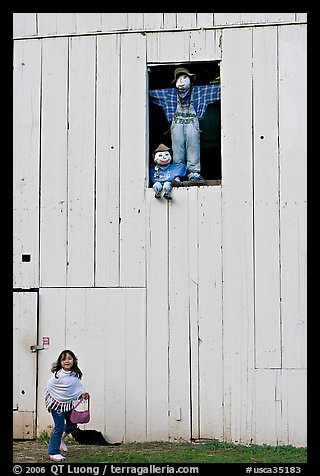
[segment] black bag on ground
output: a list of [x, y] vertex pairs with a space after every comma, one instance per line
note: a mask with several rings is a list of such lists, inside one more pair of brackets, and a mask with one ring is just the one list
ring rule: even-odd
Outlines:
[[117, 443], [111, 444], [107, 442], [100, 431], [94, 430], [82, 430], [78, 427], [72, 434], [73, 438], [80, 444], [86, 445], [99, 445], [104, 446], [108, 445], [113, 446], [117, 446], [121, 443]]

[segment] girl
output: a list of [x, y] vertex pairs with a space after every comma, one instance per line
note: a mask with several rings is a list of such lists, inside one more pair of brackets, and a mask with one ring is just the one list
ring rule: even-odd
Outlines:
[[58, 461], [66, 459], [61, 455], [61, 451], [67, 451], [67, 447], [64, 441], [65, 437], [76, 430], [77, 425], [70, 421], [70, 415], [73, 408], [79, 398], [88, 399], [89, 393], [84, 391], [81, 381], [82, 373], [78, 366], [78, 360], [74, 353], [70, 350], [66, 349], [61, 352], [57, 360], [52, 366], [51, 371], [54, 375], [48, 380], [45, 391], [45, 400], [46, 406], [53, 418], [54, 424], [54, 428], [49, 441], [48, 452], [51, 460]]

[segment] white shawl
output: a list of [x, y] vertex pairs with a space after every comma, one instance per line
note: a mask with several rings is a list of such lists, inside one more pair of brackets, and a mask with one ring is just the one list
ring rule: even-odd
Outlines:
[[73, 408], [74, 404], [84, 391], [83, 385], [77, 375], [74, 371], [67, 371], [60, 369], [57, 373], [57, 378], [55, 374], [48, 380], [45, 391], [45, 397], [46, 407], [49, 409], [59, 409], [62, 411], [67, 411]]

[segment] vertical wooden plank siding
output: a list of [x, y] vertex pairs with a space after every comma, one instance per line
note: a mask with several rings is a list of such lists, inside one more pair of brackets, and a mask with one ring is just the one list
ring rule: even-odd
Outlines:
[[164, 13], [144, 13], [144, 29], [147, 30], [159, 29], [163, 28], [164, 17]]
[[146, 441], [147, 435], [146, 431], [147, 427], [146, 404], [146, 323], [146, 293], [145, 289], [134, 289], [126, 288], [123, 292], [125, 303], [126, 329], [125, 337], [126, 347], [126, 404], [125, 408], [126, 422], [126, 441]]
[[95, 108], [96, 54], [96, 37], [76, 37], [70, 39], [69, 100], [69, 124], [68, 147], [68, 231], [67, 282], [68, 286], [92, 286], [94, 273], [94, 198], [95, 176]]
[[296, 21], [307, 22], [307, 13], [295, 13], [296, 17]]
[[283, 368], [306, 368], [306, 307], [307, 245], [306, 241], [307, 219], [306, 207], [307, 193], [307, 143], [306, 138], [307, 108], [306, 88], [307, 68], [306, 25], [279, 26], [279, 132], [280, 154], [280, 251], [281, 259], [282, 323]]
[[214, 24], [214, 13], [196, 13], [196, 16], [197, 20], [196, 20], [198, 29], [199, 28], [205, 28], [212, 27]]
[[36, 406], [37, 384], [37, 359], [35, 354], [30, 352], [30, 345], [37, 345], [37, 292], [18, 292], [13, 292], [13, 381], [13, 438], [21, 438], [32, 439], [36, 437]]
[[[106, 300], [107, 300], [106, 289], [96, 289], [93, 288], [84, 290], [85, 296], [85, 308], [86, 312], [85, 321], [85, 336], [82, 348], [80, 352], [82, 365], [81, 369], [85, 373], [83, 379], [83, 386], [90, 392], [91, 398], [91, 417], [90, 422], [87, 427], [96, 429], [104, 433], [106, 430], [105, 425], [108, 421], [105, 402], [106, 400], [106, 380], [107, 370], [106, 347], [106, 322], [108, 318]], [[70, 335], [75, 333], [70, 328]]]
[[220, 41], [221, 30], [210, 30], [206, 31], [200, 30], [201, 31], [190, 31], [190, 61], [197, 61], [216, 60], [221, 59], [221, 51]]
[[188, 255], [190, 250], [189, 245], [188, 189], [175, 189], [173, 203], [169, 203], [169, 274], [168, 280], [169, 292], [169, 373], [168, 381], [169, 389], [169, 433], [170, 439], [179, 438], [190, 439], [190, 397], [190, 323], [189, 279], [189, 270]]
[[14, 368], [17, 372], [14, 372], [14, 395], [18, 399], [13, 401], [13, 408], [22, 411], [33, 411], [35, 414], [36, 406], [36, 356], [30, 350], [30, 345], [37, 345], [37, 292], [13, 292], [13, 317], [14, 343], [13, 350]]
[[186, 29], [195, 28], [196, 24], [196, 13], [177, 13], [177, 29]]
[[69, 34], [76, 33], [76, 13], [68, 13], [64, 12], [66, 13], [57, 13], [57, 34]]
[[[53, 37], [14, 41], [13, 108], [13, 203], [14, 285], [16, 293], [14, 299], [14, 367], [19, 374], [14, 383], [14, 411], [29, 411], [37, 378], [27, 380], [20, 370], [22, 356], [36, 357], [28, 351], [22, 337], [35, 335], [31, 323], [39, 304], [38, 336], [50, 336], [50, 348], [38, 353], [37, 398], [37, 433], [52, 429], [52, 419], [42, 399], [52, 364], [65, 347], [75, 351], [84, 375], [83, 384], [92, 395], [92, 427], [102, 432], [109, 442], [189, 440], [193, 438], [212, 438], [241, 443], [306, 445], [306, 35], [306, 14], [130, 13], [14, 14], [14, 35]], [[154, 64], [221, 61], [222, 186], [173, 188], [173, 201], [156, 200], [148, 182], [147, 66]], [[36, 293], [20, 291], [39, 287], [39, 301], [35, 300]], [[22, 382], [29, 394], [18, 395]], [[289, 22], [285, 25], [267, 26], [267, 22]], [[30, 254], [31, 262], [22, 262], [22, 254]], [[146, 35], [134, 31], [146, 29]]]
[[171, 29], [175, 29], [177, 26], [177, 13], [164, 13], [164, 28]]
[[266, 27], [253, 29], [253, 121], [254, 175], [254, 243], [255, 265], [255, 365], [259, 368], [281, 368], [280, 281], [279, 232], [279, 175], [278, 152], [278, 84], [277, 55], [277, 27]]
[[190, 33], [186, 31], [173, 33], [171, 32], [155, 33], [147, 34], [147, 53], [148, 63], [152, 63], [177, 62], [182, 63], [190, 60], [190, 44], [189, 39]]
[[128, 13], [128, 29], [131, 30], [143, 30], [144, 28], [144, 14], [142, 13]]
[[222, 275], [221, 210], [221, 187], [200, 187], [198, 191], [198, 271], [199, 275], [198, 290], [198, 297], [199, 317], [198, 322], [199, 328], [198, 333], [199, 385], [199, 405], [198, 409], [199, 421], [199, 437], [204, 438], [223, 438], [223, 364], [222, 329]]
[[147, 225], [146, 247], [147, 259], [147, 274], [146, 293], [147, 303], [146, 307], [147, 323], [147, 424], [147, 435], [148, 441], [167, 441], [169, 437], [168, 418], [168, 380], [169, 376], [168, 365], [168, 311], [168, 300], [169, 296], [168, 279], [168, 254], [169, 250], [168, 217], [168, 205], [154, 198], [154, 193], [152, 189], [146, 189]]
[[253, 437], [256, 444], [287, 444], [287, 430], [283, 413], [282, 390], [282, 371], [278, 369], [257, 369], [254, 376], [255, 386], [254, 421], [254, 428]]
[[252, 418], [252, 397], [253, 339], [253, 255], [252, 150], [252, 74], [251, 70], [252, 58], [252, 29], [244, 28], [240, 30], [228, 29], [223, 32], [223, 55], [221, 67], [222, 89], [221, 107], [223, 135], [222, 175], [223, 179], [222, 199], [223, 283], [223, 317], [224, 401], [224, 438], [233, 441], [250, 441]]
[[19, 37], [32, 36], [37, 35], [37, 23], [36, 19], [37, 13], [13, 13], [13, 38]]
[[[50, 425], [50, 430], [52, 429], [53, 421], [51, 416], [46, 409], [44, 401], [45, 386], [48, 380], [51, 376], [51, 367], [53, 363], [58, 357], [61, 351], [67, 348], [66, 331], [66, 315], [67, 311], [66, 302], [67, 289], [62, 287], [54, 288], [48, 288], [42, 287], [39, 291], [39, 336], [50, 336], [50, 347], [38, 353], [38, 400], [37, 404], [38, 430], [38, 436], [42, 430]], [[82, 369], [82, 359], [83, 355], [81, 349], [82, 344], [79, 340], [79, 345], [76, 345], [71, 349], [78, 355], [80, 368]], [[72, 334], [76, 336], [75, 327]], [[68, 340], [68, 345], [73, 343]]]
[[190, 187], [187, 194], [188, 208], [188, 234], [186, 238], [189, 251], [185, 258], [188, 264], [188, 286], [185, 291], [186, 295], [185, 299], [188, 303], [189, 309], [189, 336], [190, 358], [190, 419], [191, 429], [190, 436], [193, 438], [199, 438], [200, 433], [199, 424], [199, 330], [199, 290], [201, 286], [199, 274], [198, 257], [200, 243], [198, 233], [199, 216], [198, 195], [198, 187]]
[[290, 444], [294, 446], [306, 446], [308, 441], [307, 428], [307, 421], [308, 417], [307, 412], [307, 369], [284, 369], [283, 372], [284, 385], [283, 396], [283, 412], [286, 425], [287, 435], [287, 444]]
[[128, 13], [101, 13], [101, 19], [102, 31], [104, 32], [108, 31], [121, 30], [126, 30], [128, 27]]
[[240, 13], [214, 13], [214, 24], [215, 26], [220, 25], [235, 25], [240, 22]]
[[101, 13], [76, 13], [76, 32], [78, 33], [101, 32]]
[[294, 21], [295, 19], [295, 13], [240, 13], [240, 22], [243, 23], [257, 23], [255, 24], [262, 23], [273, 22]]
[[56, 35], [57, 33], [57, 13], [49, 13], [45, 12], [47, 13], [38, 13], [38, 34], [43, 36]]
[[43, 64], [42, 85], [41, 132], [41, 183], [40, 238], [40, 286], [65, 286], [66, 282], [67, 258], [67, 164], [68, 88], [68, 38], [62, 38], [54, 39], [50, 38], [42, 40], [42, 60]]
[[[63, 348], [69, 348], [75, 352], [79, 359], [79, 364], [83, 374], [83, 384], [92, 395], [92, 420], [95, 424], [95, 428], [105, 433], [108, 441], [146, 441], [146, 315], [145, 311], [146, 293], [144, 289], [115, 289], [107, 288], [93, 289], [81, 288], [61, 289], [41, 289], [40, 302], [42, 321], [40, 325], [41, 335], [51, 336], [51, 347], [40, 355], [39, 376], [40, 380], [39, 395], [43, 396], [45, 384], [50, 376], [51, 365]], [[41, 396], [40, 414], [48, 424], [52, 423], [43, 413]]]
[[97, 80], [96, 121], [96, 216], [95, 239], [95, 286], [119, 286], [119, 242], [120, 232], [119, 228], [120, 186], [119, 167], [120, 146], [119, 142], [120, 128], [120, 35], [108, 35], [97, 38]]
[[105, 346], [106, 352], [105, 356], [106, 364], [105, 385], [105, 405], [106, 409], [105, 432], [107, 441], [126, 441], [126, 415], [125, 411], [126, 405], [126, 320], [125, 307], [126, 305], [124, 296], [125, 290], [117, 288], [118, 289], [105, 289], [106, 298], [105, 321], [106, 328], [105, 339]]
[[[13, 205], [13, 287], [32, 288], [39, 286], [39, 182], [40, 94], [41, 68], [41, 46], [39, 41], [22, 40], [14, 43], [14, 58], [13, 87], [15, 92], [13, 99]], [[22, 254], [30, 254], [30, 261], [22, 262]]]
[[145, 191], [147, 171], [146, 155], [146, 77], [147, 73], [146, 66], [146, 37], [140, 34], [123, 35], [121, 46], [121, 92], [120, 115], [121, 126], [120, 133], [120, 217], [121, 221], [120, 228], [120, 286], [145, 286]]

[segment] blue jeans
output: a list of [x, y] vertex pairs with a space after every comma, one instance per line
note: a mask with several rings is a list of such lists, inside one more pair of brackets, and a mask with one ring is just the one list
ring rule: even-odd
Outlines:
[[63, 412], [51, 409], [51, 414], [54, 421], [54, 428], [52, 434], [51, 434], [47, 451], [49, 455], [60, 454], [60, 447], [61, 439], [63, 432], [69, 434], [75, 431], [77, 427], [77, 425], [71, 422], [70, 419], [71, 410]]
[[[200, 133], [199, 122], [194, 110], [192, 106], [186, 116], [179, 116], [173, 120], [171, 127], [172, 150], [173, 154], [173, 163], [186, 163], [187, 167], [187, 175], [189, 180], [200, 177]], [[195, 114], [188, 123], [187, 121], [191, 113]], [[178, 106], [177, 113], [180, 114], [183, 109]]]
[[160, 181], [153, 183], [153, 189], [155, 192], [159, 192], [163, 189], [165, 192], [169, 193], [172, 191], [172, 187], [171, 182], [158, 182]]

